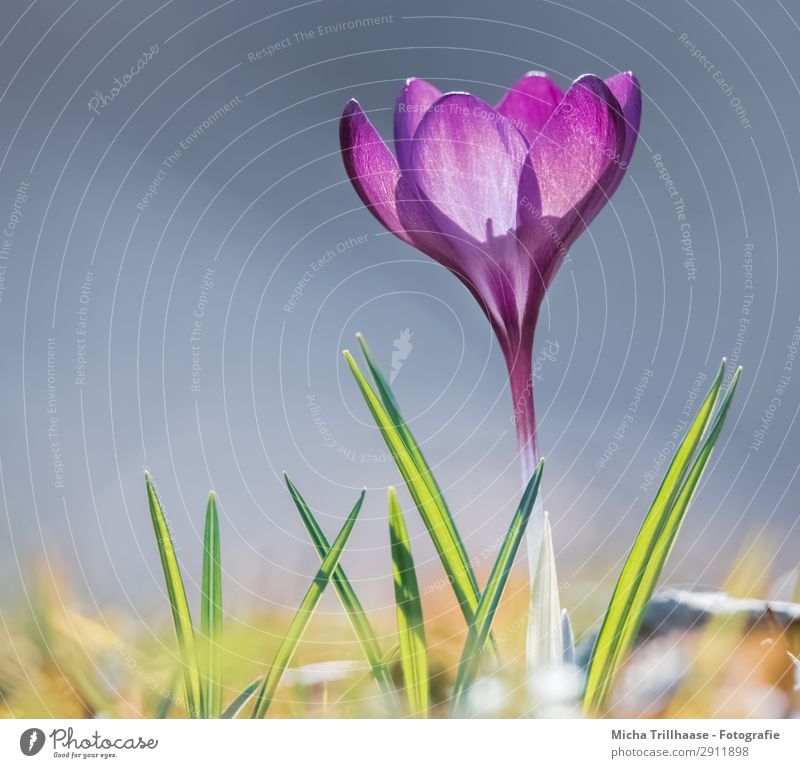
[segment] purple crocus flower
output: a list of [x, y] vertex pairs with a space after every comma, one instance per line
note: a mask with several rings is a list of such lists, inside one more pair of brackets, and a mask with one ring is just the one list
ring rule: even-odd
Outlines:
[[537, 458], [532, 385], [532, 348], [537, 317], [547, 289], [570, 246], [591, 222], [619, 185], [632, 155], [640, 122], [641, 96], [638, 82], [631, 72], [617, 74], [605, 81], [593, 75], [582, 75], [565, 93], [542, 72], [525, 74], [494, 107], [469, 93], [442, 93], [429, 82], [409, 79], [395, 102], [393, 154], [354, 99], [347, 103], [340, 124], [341, 149], [347, 173], [362, 201], [386, 228], [452, 271], [477, 299], [495, 331], [508, 368], [524, 476], [531, 475]]

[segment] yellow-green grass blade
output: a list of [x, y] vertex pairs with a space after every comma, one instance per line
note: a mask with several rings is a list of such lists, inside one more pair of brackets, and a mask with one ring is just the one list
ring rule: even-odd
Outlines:
[[396, 611], [400, 650], [400, 661], [409, 713], [415, 717], [427, 717], [430, 701], [427, 649], [419, 590], [407, 529], [401, 508], [398, 502], [395, 489], [390, 487], [388, 493], [390, 538], [396, 606]]
[[166, 719], [176, 699], [176, 690], [178, 686], [178, 682], [181, 676], [177, 672], [170, 682], [168, 687], [165, 692], [161, 692], [158, 697], [158, 702], [155, 711], [153, 715], [154, 719]]
[[[346, 700], [349, 695], [363, 685], [367, 678], [374, 677], [371, 670], [362, 677], [354, 681], [338, 698], [333, 704], [335, 706]], [[381, 659], [381, 662], [385, 665], [389, 665], [399, 657], [400, 649], [399, 643], [395, 643]], [[400, 711], [398, 706], [397, 711]]]
[[[583, 707], [589, 714], [600, 714], [618, 671], [637, 634], [646, 610], [695, 490], [718, 438], [742, 371], [737, 370], [718, 409], [725, 363], [724, 359], [720, 370], [675, 456], [638, 534], [622, 570], [608, 607], [590, 659]], [[696, 449], [702, 439], [702, 447]]]
[[538, 465], [527, 485], [519, 505], [514, 515], [480, 599], [474, 620], [470, 625], [457, 672], [452, 698], [452, 708], [455, 716], [463, 716], [468, 694], [478, 672], [482, 653], [489, 637], [493, 621], [512, 567], [531, 515], [540, 484], [544, 463], [542, 459]]
[[345, 351], [344, 355], [373, 417], [389, 449], [428, 530], [468, 625], [472, 623], [480, 596], [473, 570], [460, 539], [456, 533], [449, 514], [443, 505], [440, 494], [434, 490], [426, 479], [426, 470], [420, 467], [407, 447], [396, 425], [381, 400], [374, 391], [349, 351]]
[[266, 714], [283, 675], [294, 654], [321, 597], [331, 578], [332, 574], [337, 566], [364, 500], [365, 492], [363, 490], [341, 530], [332, 544], [291, 622], [260, 688], [252, 713], [252, 718], [263, 718]]
[[252, 682], [242, 691], [236, 697], [220, 715], [220, 719], [232, 719], [236, 718], [262, 682], [262, 678], [258, 678]]
[[[388, 664], [383, 661], [383, 654], [370, 622], [354, 590], [341, 565], [337, 565], [332, 574], [331, 581], [347, 614], [375, 680], [383, 693], [397, 710], [399, 702]], [[285, 472], [285, 482], [305, 527], [321, 560], [329, 553], [330, 546], [324, 533], [304, 499]]]
[[201, 681], [193, 626], [179, 565], [167, 522], [150, 476], [146, 473], [146, 485], [150, 512], [163, 570], [183, 668], [185, 694], [189, 718], [201, 717], [203, 713]]
[[219, 718], [221, 709], [222, 605], [222, 596], [219, 523], [216, 496], [212, 490], [208, 498], [205, 523], [201, 605], [201, 623], [203, 675], [205, 713], [207, 717]]
[[479, 593], [478, 584], [464, 545], [440, 488], [422, 452], [402, 416], [396, 399], [389, 384], [384, 377], [367, 344], [363, 334], [357, 332], [356, 337], [383, 405], [405, 446], [417, 466], [421, 479], [426, 483], [434, 500], [439, 508], [441, 523], [447, 527], [461, 558], [468, 564], [467, 575], [476, 594]]
[[[357, 333], [356, 337], [378, 394], [386, 410], [396, 427], [402, 440], [420, 469], [423, 479], [428, 483], [444, 510], [447, 523], [456, 531], [455, 524], [447, 506], [446, 501], [430, 468], [419, 446], [401, 414], [399, 405], [389, 384], [383, 375], [362, 333]], [[461, 541], [456, 532], [456, 537], [461, 545]]]

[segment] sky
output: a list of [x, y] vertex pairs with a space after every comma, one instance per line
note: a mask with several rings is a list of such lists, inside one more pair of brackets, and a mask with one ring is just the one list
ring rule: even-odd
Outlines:
[[[3, 605], [25, 599], [35, 562], [70, 582], [89, 610], [122, 605], [146, 612], [162, 598], [163, 584], [144, 492], [144, 470], [153, 474], [192, 592], [198, 587], [206, 494], [214, 487], [220, 500], [226, 603], [258, 611], [295, 605], [318, 562], [282, 480], [288, 471], [332, 538], [364, 486], [367, 500], [343, 562], [366, 602], [377, 608], [391, 600], [385, 489], [402, 483], [341, 355], [362, 331], [393, 383], [398, 400], [437, 475], [469, 550], [480, 562], [507, 526], [521, 491], [510, 400], [501, 353], [476, 302], [445, 269], [384, 231], [359, 202], [344, 173], [338, 146], [338, 118], [347, 99], [357, 98], [383, 135], [390, 139], [393, 102], [406, 77], [425, 77], [443, 90], [467, 90], [494, 104], [522, 73], [541, 69], [565, 87], [582, 73], [635, 72], [643, 87], [643, 125], [631, 166], [617, 194], [570, 251], [542, 310], [534, 346], [539, 449], [547, 459], [543, 486], [564, 590], [617, 573], [690, 415], [724, 355], [745, 372], [721, 442], [684, 525], [665, 577], [670, 583], [719, 586], [740, 549], [757, 537], [769, 541], [776, 576], [797, 565], [800, 368], [798, 359], [800, 214], [800, 95], [794, 66], [800, 13], [782, 2], [545, 2], [409, 0], [405, 2], [93, 1], [69, 4], [19, 3], [0, 21], [0, 301], [3, 425], [0, 441], [0, 569]], [[424, 529], [401, 486], [417, 562], [433, 580], [441, 575]]]

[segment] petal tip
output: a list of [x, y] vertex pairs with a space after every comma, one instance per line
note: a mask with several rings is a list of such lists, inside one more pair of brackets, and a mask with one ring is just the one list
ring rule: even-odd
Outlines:
[[343, 127], [349, 123], [351, 118], [359, 116], [364, 116], [364, 111], [357, 99], [351, 98], [346, 103], [343, 109], [341, 117], [341, 123]]

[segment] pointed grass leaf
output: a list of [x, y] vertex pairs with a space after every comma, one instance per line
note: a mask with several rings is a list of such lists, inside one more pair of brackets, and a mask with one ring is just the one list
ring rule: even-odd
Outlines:
[[399, 413], [392, 417], [367, 380], [349, 351], [345, 350], [344, 356], [354, 376], [369, 409], [389, 449], [428, 530], [468, 625], [472, 622], [480, 595], [474, 573], [464, 547], [439, 493], [430, 479], [430, 472], [426, 466], [420, 466], [415, 458], [415, 452], [409, 449], [406, 442], [410, 434], [406, 431], [404, 438], [395, 422], [399, 417]]
[[[375, 360], [362, 333], [357, 333], [356, 337], [376, 388], [387, 413], [390, 417], [406, 447], [419, 468], [422, 478], [429, 486], [437, 501], [441, 505], [443, 514], [443, 522], [452, 528], [454, 538], [460, 546], [466, 559], [466, 551], [456, 530], [454, 521], [447, 506], [446, 501], [422, 452], [402, 416], [395, 396]], [[472, 577], [477, 591], [477, 583], [473, 573]]]
[[193, 626], [180, 570], [169, 528], [149, 473], [146, 476], [146, 486], [151, 517], [165, 579], [176, 634], [183, 667], [185, 695], [189, 717], [195, 718], [203, 716], [202, 689]]
[[[383, 660], [383, 654], [368, 618], [356, 594], [341, 565], [337, 565], [332, 574], [331, 581], [347, 614], [375, 680], [383, 693], [396, 709], [399, 703], [388, 665]], [[306, 529], [320, 558], [324, 559], [331, 547], [324, 533], [304, 499], [289, 477], [284, 473], [285, 482]]]
[[258, 678], [252, 682], [242, 691], [236, 697], [220, 715], [220, 719], [235, 719], [245, 706], [248, 701], [262, 683], [262, 678]]
[[430, 700], [427, 649], [419, 590], [407, 529], [401, 508], [398, 502], [395, 489], [390, 487], [388, 493], [390, 541], [400, 652], [400, 660], [409, 712], [414, 717], [427, 717]]
[[468, 693], [478, 673], [482, 653], [489, 637], [493, 621], [518, 550], [525, 532], [539, 489], [544, 463], [541, 459], [530, 479], [501, 546], [497, 557], [483, 592], [473, 621], [469, 627], [466, 640], [457, 671], [452, 698], [452, 708], [455, 716], [464, 716]]
[[205, 523], [201, 605], [202, 666], [204, 690], [204, 701], [207, 717], [219, 718], [221, 710], [222, 601], [220, 547], [219, 525], [216, 496], [212, 490], [208, 498]]
[[259, 690], [252, 714], [253, 718], [263, 718], [266, 714], [283, 675], [294, 654], [321, 597], [331, 578], [332, 574], [336, 568], [364, 501], [365, 491], [362, 491], [356, 503], [324, 559], [290, 624]]
[[531, 586], [531, 605], [527, 638], [527, 662], [529, 675], [562, 660], [564, 651], [562, 619], [551, 527], [549, 520], [549, 515], [545, 512], [542, 516], [540, 542], [540, 550], [535, 560], [536, 567]]
[[591, 655], [584, 698], [584, 709], [590, 714], [600, 714], [618, 671], [635, 639], [654, 590], [692, 498], [721, 430], [741, 374], [741, 368], [736, 371], [720, 404], [721, 388], [725, 366], [724, 358], [719, 372], [686, 435], [680, 445], [630, 551], [619, 577]]
[[561, 625], [563, 652], [563, 660], [565, 664], [574, 665], [575, 661], [574, 633], [568, 611], [565, 609], [562, 610], [562, 621]]
[[176, 691], [181, 674], [175, 674], [167, 687], [165, 691], [160, 692], [158, 698], [158, 702], [153, 715], [153, 719], [166, 719], [168, 716], [176, 699]]
[[419, 469], [421, 479], [425, 482], [438, 507], [441, 524], [446, 526], [453, 541], [459, 552], [459, 556], [467, 563], [467, 575], [476, 594], [479, 592], [476, 578], [464, 546], [446, 502], [445, 498], [420, 448], [402, 416], [395, 396], [375, 360], [363, 334], [357, 332], [356, 337], [376, 388], [385, 409], [396, 429], [407, 450]]

